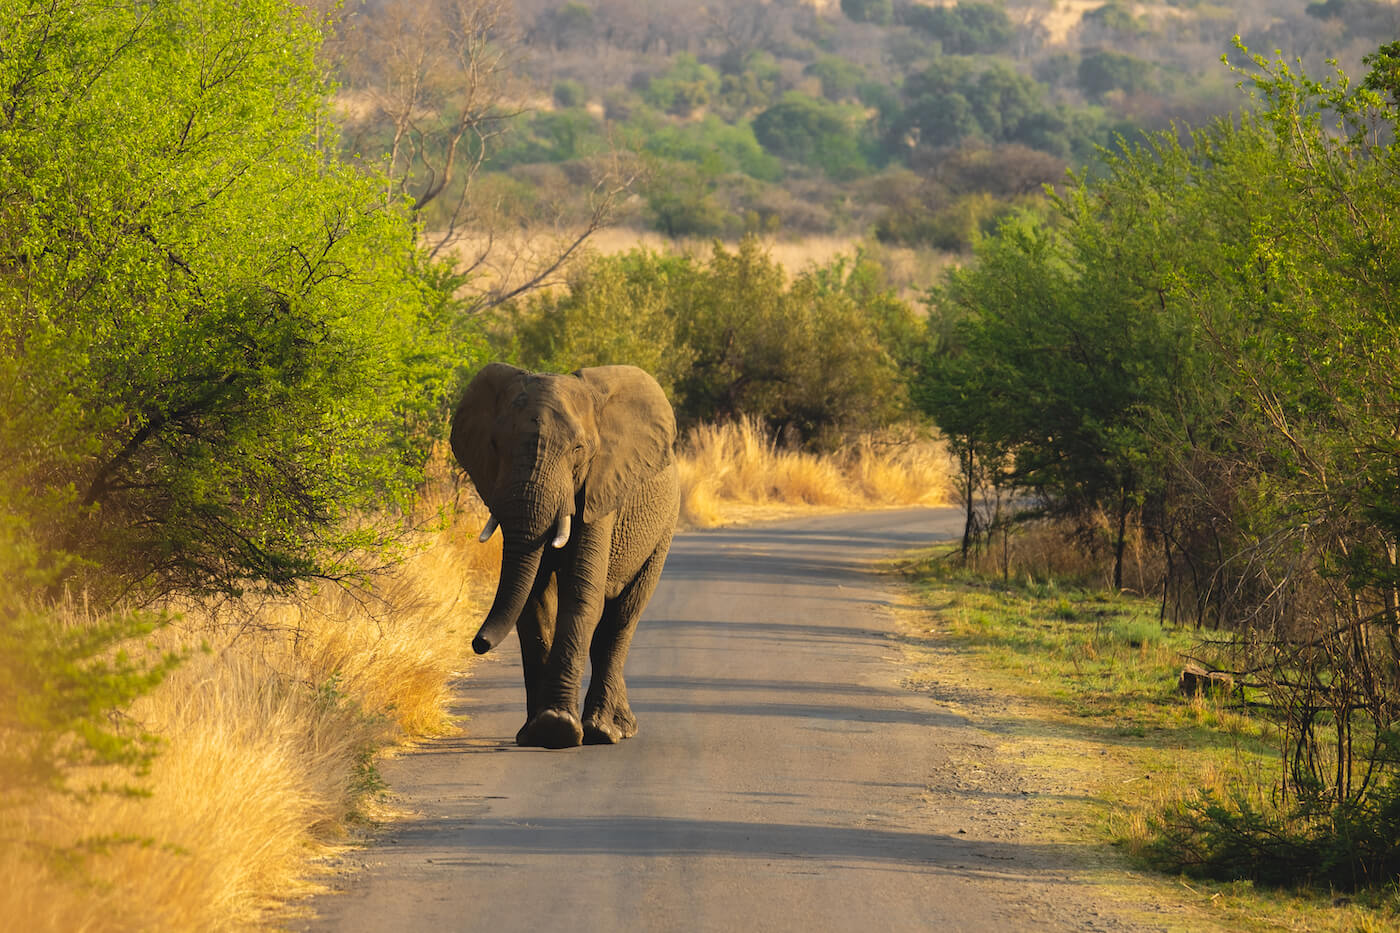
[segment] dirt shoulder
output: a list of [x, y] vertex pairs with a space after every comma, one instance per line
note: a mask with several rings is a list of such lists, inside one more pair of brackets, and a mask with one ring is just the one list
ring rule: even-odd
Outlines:
[[1013, 838], [1066, 853], [1076, 864], [1066, 867], [1123, 921], [1146, 928], [1171, 931], [1356, 930], [1383, 929], [1375, 915], [1341, 900], [1329, 909], [1325, 899], [1256, 890], [1248, 884], [1209, 884], [1140, 870], [1115, 843], [1155, 798], [1178, 789], [1196, 763], [1189, 748], [1176, 749], [1153, 733], [1099, 720], [1082, 710], [1067, 712], [1064, 699], [1047, 699], [1038, 675], [1008, 669], [1006, 663], [971, 650], [951, 631], [950, 619], [970, 613], [949, 590], [931, 594], [907, 583], [896, 587], [901, 596], [898, 639], [906, 688], [933, 698], [967, 720], [983, 738], [948, 749], [929, 779], [928, 795], [945, 813], [949, 830], [973, 840]]

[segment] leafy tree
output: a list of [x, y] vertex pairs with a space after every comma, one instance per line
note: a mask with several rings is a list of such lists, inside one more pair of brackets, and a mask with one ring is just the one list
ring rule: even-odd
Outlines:
[[708, 105], [720, 89], [720, 77], [714, 69], [701, 63], [690, 53], [678, 54], [665, 72], [651, 79], [643, 93], [643, 99], [650, 105], [665, 112], [680, 116], [686, 116]]
[[0, 399], [0, 486], [15, 491], [0, 507], [52, 562], [68, 551], [104, 569], [91, 585], [108, 578], [146, 594], [176, 587], [232, 593], [248, 585], [285, 586], [307, 576], [340, 576], [356, 570], [356, 551], [385, 542], [393, 531], [361, 519], [391, 509], [410, 495], [425, 453], [426, 430], [440, 419], [455, 359], [469, 364], [471, 352], [448, 353], [447, 303], [427, 286], [405, 210], [385, 200], [386, 180], [339, 162], [326, 120], [315, 25], [300, 8], [275, 0], [124, 6], [93, 2], [5, 7], [0, 16], [7, 52], [0, 64], [0, 204]]
[[1320, 20], [1341, 22], [1348, 34], [1370, 38], [1378, 35], [1393, 34], [1400, 25], [1400, 16], [1393, 5], [1375, 0], [1324, 0], [1308, 4], [1305, 9], [1306, 15]]
[[981, 68], [964, 58], [939, 58], [922, 72], [910, 76], [903, 87], [904, 109], [891, 128], [893, 138], [912, 140], [917, 146], [931, 148], [952, 146], [971, 136], [979, 136], [991, 142], [1024, 142], [1030, 145], [1044, 144], [1052, 132], [1065, 126], [1056, 111], [1044, 102], [1044, 89], [1039, 83], [998, 63]]
[[1146, 25], [1134, 15], [1130, 7], [1121, 0], [1109, 0], [1111, 1], [1086, 12], [1082, 19], [1082, 27], [1093, 27], [1120, 36], [1133, 36], [1146, 32]]
[[580, 108], [587, 102], [587, 89], [579, 82], [575, 80], [562, 80], [555, 83], [552, 94], [555, 104], [560, 107], [567, 108]]
[[654, 170], [652, 179], [643, 189], [648, 220], [654, 228], [672, 238], [687, 236], [707, 236], [721, 234], [730, 223], [730, 217], [714, 195], [714, 173], [704, 171], [703, 167], [673, 162], [663, 162]]
[[951, 55], [972, 55], [993, 53], [1005, 47], [1010, 41], [1014, 33], [1009, 17], [1001, 5], [964, 0], [951, 6], [931, 6], [915, 3], [908, 6], [900, 13], [903, 23], [939, 40], [943, 53]]
[[697, 273], [690, 261], [679, 256], [637, 250], [614, 257], [593, 256], [572, 268], [565, 290], [528, 297], [498, 313], [495, 341], [505, 352], [539, 371], [568, 372], [580, 367], [626, 363], [642, 367], [653, 374], [669, 393], [689, 365], [689, 353], [676, 341], [676, 322], [670, 312], [674, 296], [689, 289]]
[[918, 357], [922, 332], [909, 307], [890, 291], [877, 265], [861, 255], [806, 272], [792, 282], [752, 235], [731, 252], [717, 242], [707, 262], [639, 250], [620, 256], [594, 257], [571, 277], [568, 292], [518, 302], [493, 330], [498, 347], [530, 367], [566, 371], [581, 366], [628, 361], [652, 369], [671, 395], [681, 421], [728, 419], [750, 413], [815, 444], [834, 443], [849, 431], [882, 425], [905, 411], [900, 369]]
[[159, 739], [132, 722], [110, 714], [158, 685], [180, 660], [178, 655], [151, 650], [139, 641], [165, 621], [154, 612], [120, 612], [72, 623], [31, 598], [50, 584], [56, 569], [41, 567], [42, 557], [15, 521], [0, 522], [0, 569], [7, 584], [0, 589], [0, 726], [6, 738], [0, 746], [0, 818], [6, 806], [24, 806], [36, 794], [55, 791], [84, 796], [99, 792], [135, 793], [137, 789], [109, 778], [97, 785], [74, 780], [83, 769], [119, 767], [132, 777], [141, 776], [158, 750]]
[[852, 21], [884, 26], [890, 25], [893, 21], [894, 16], [892, 0], [841, 0], [840, 9]]
[[597, 26], [597, 19], [592, 8], [575, 0], [571, 0], [541, 16], [536, 27], [540, 35], [544, 37], [557, 49], [571, 48], [585, 43], [592, 39]]
[[1152, 67], [1149, 63], [1130, 55], [1104, 49], [1097, 49], [1084, 53], [1079, 63], [1077, 75], [1079, 85], [1091, 99], [1101, 99], [1110, 92], [1118, 90], [1133, 94], [1151, 91], [1156, 85]]
[[[1195, 872], [1268, 881], [1317, 880], [1344, 886], [1394, 880], [1394, 802], [1400, 763], [1400, 644], [1394, 637], [1400, 605], [1400, 484], [1394, 480], [1400, 449], [1395, 438], [1399, 243], [1394, 175], [1397, 169], [1394, 46], [1385, 46], [1364, 60], [1373, 70], [1356, 86], [1340, 73], [1323, 82], [1298, 73], [1284, 60], [1251, 56], [1241, 72], [1256, 108], [1182, 138], [1167, 133], [1104, 155], [1102, 169], [1058, 201], [1060, 220], [1050, 229], [1011, 225], [979, 249], [979, 265], [953, 272], [938, 299], [936, 321], [950, 320], [962, 356], [930, 354], [927, 405], [973, 440], [1004, 440], [1015, 453], [1015, 480], [1071, 514], [1096, 501], [1122, 520], [1125, 506], [1138, 509], [1162, 541], [1169, 568], [1163, 598], [1197, 619], [1238, 630], [1237, 660], [1279, 721], [1283, 763], [1277, 809], [1264, 813], [1238, 802], [1204, 801], [1165, 818]], [[974, 378], [972, 395], [957, 400], [950, 391], [958, 378]], [[1279, 853], [1265, 871], [1239, 853]]]
[[[687, 419], [714, 420], [756, 413], [776, 428], [792, 427], [803, 437], [817, 443], [831, 443], [847, 431], [884, 423], [900, 411], [901, 399], [896, 358], [882, 341], [904, 332], [894, 318], [909, 311], [873, 284], [870, 267], [861, 262], [810, 272], [789, 284], [781, 267], [764, 253], [756, 237], [746, 237], [732, 254], [717, 243], [705, 271], [676, 302], [677, 336], [692, 355], [689, 371], [677, 384], [678, 409]], [[876, 294], [879, 311], [873, 316], [867, 309]]]
[[863, 78], [863, 72], [857, 65], [847, 59], [831, 55], [821, 55], [804, 69], [806, 74], [817, 78], [821, 83], [823, 96], [830, 100], [839, 102], [854, 95]]
[[769, 105], [776, 95], [781, 79], [781, 70], [776, 59], [769, 52], [754, 50], [745, 54], [736, 69], [724, 73], [721, 79], [718, 101], [728, 112], [733, 123], [745, 119], [755, 111]]
[[678, 125], [662, 121], [636, 120], [627, 129], [639, 135], [638, 145], [641, 150], [664, 159], [694, 163], [710, 176], [738, 172], [760, 180], [776, 181], [782, 177], [782, 164], [760, 145], [750, 124], [746, 122], [726, 123], [712, 114], [703, 119]]
[[777, 104], [760, 113], [753, 121], [753, 133], [765, 149], [777, 156], [820, 168], [833, 178], [846, 179], [868, 172], [868, 164], [862, 151], [856, 123], [858, 116], [844, 107], [791, 91]]

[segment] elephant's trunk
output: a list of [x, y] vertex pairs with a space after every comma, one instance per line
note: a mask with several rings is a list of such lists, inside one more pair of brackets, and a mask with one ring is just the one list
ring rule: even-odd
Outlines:
[[502, 560], [501, 573], [493, 603], [486, 618], [472, 642], [474, 653], [484, 654], [500, 642], [516, 623], [534, 584], [541, 561], [543, 544], [518, 550], [512, 547], [508, 537]]
[[566, 498], [556, 511], [546, 533], [530, 529], [520, 534], [513, 530], [521, 525], [508, 520], [504, 526], [506, 531], [500, 576], [492, 606], [472, 643], [473, 650], [478, 654], [484, 654], [500, 642], [517, 622], [537, 578], [546, 541], [553, 548], [561, 548], [567, 543], [571, 530], [572, 502]]

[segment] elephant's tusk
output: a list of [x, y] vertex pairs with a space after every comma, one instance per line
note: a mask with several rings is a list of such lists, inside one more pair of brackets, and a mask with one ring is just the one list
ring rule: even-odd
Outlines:
[[557, 549], [564, 547], [569, 539], [571, 531], [571, 514], [565, 513], [560, 516], [557, 528], [557, 533], [550, 546]]
[[479, 536], [479, 542], [484, 543], [490, 539], [499, 526], [499, 522], [494, 515], [491, 515], [485, 527]]

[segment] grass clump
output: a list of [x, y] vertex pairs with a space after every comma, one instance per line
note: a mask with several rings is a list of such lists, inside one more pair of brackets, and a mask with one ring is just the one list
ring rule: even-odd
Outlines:
[[758, 418], [747, 417], [722, 424], [701, 424], [688, 431], [680, 447], [679, 468], [682, 491], [681, 522], [694, 527], [712, 527], [736, 515], [764, 509], [780, 511], [787, 508], [846, 508], [937, 504], [947, 500], [949, 485], [947, 456], [937, 441], [865, 436], [829, 455], [782, 448]]
[[[316, 890], [317, 860], [347, 842], [349, 828], [380, 810], [376, 754], [386, 746], [451, 729], [446, 709], [452, 678], [466, 665], [471, 626], [484, 606], [500, 543], [479, 545], [474, 535], [484, 517], [467, 511], [452, 526], [423, 538], [410, 558], [377, 574], [369, 586], [305, 588], [288, 597], [170, 606], [163, 626], [121, 646], [131, 659], [165, 666], [161, 679], [115, 707], [120, 733], [146, 737], [155, 752], [134, 768], [124, 759], [65, 761], [63, 788], [7, 771], [0, 799], [0, 912], [17, 930], [238, 929], [286, 920], [290, 900]], [[42, 608], [47, 631], [101, 631], [110, 621], [70, 601]], [[15, 764], [12, 751], [25, 736], [15, 727], [16, 695], [0, 689], [0, 758]], [[72, 748], [77, 731], [44, 727], [58, 748]]]

